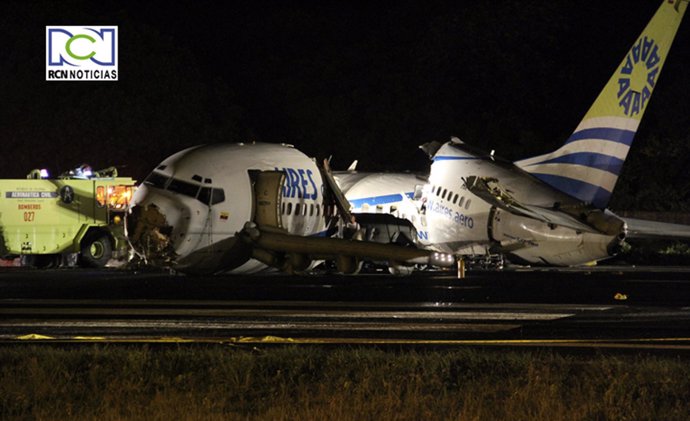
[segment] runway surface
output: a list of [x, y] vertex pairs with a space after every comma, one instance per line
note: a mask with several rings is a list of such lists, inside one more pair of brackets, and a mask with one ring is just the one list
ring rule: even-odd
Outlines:
[[667, 349], [690, 350], [690, 268], [600, 268], [589, 270], [512, 270], [500, 272], [473, 272], [465, 279], [458, 279], [449, 272], [428, 273], [402, 278], [379, 275], [345, 276], [329, 275], [307, 276], [230, 276], [194, 277], [157, 272], [68, 270], [39, 271], [15, 268], [0, 270], [0, 340], [7, 342], [33, 341], [48, 342], [166, 342], [384, 344], [476, 345]]

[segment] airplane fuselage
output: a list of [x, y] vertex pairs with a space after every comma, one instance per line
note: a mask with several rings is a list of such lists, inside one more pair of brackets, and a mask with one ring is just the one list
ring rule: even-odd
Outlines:
[[[237, 236], [247, 222], [254, 220], [256, 209], [255, 197], [256, 173], [270, 171], [283, 172], [285, 176], [276, 224], [290, 234], [305, 236], [315, 236], [325, 232], [328, 209], [324, 201], [324, 185], [319, 169], [313, 160], [289, 145], [259, 143], [255, 144], [237, 143], [200, 146], [184, 150], [163, 161], [142, 184], [133, 197], [128, 225], [128, 233], [136, 248], [146, 248], [149, 255], [156, 248], [179, 269], [193, 268], [204, 272], [231, 271], [238, 273], [252, 272], [266, 268], [263, 263], [250, 258], [247, 246]], [[152, 221], [147, 225], [138, 223], [142, 221]]]
[[495, 161], [490, 157], [474, 155], [448, 142], [439, 149], [434, 156], [428, 184], [424, 188], [420, 209], [421, 217], [417, 228], [420, 233], [420, 243], [430, 248], [459, 255], [487, 254], [491, 250], [510, 254], [530, 263], [570, 266], [599, 260], [610, 256], [612, 246], [619, 242], [617, 235], [602, 235], [550, 224], [534, 219], [510, 213], [488, 203], [468, 190], [463, 180], [470, 176], [487, 177], [501, 180], [503, 187], [518, 201], [527, 200], [531, 203], [548, 209], [577, 204], [576, 200], [564, 194], [557, 192], [508, 163]]

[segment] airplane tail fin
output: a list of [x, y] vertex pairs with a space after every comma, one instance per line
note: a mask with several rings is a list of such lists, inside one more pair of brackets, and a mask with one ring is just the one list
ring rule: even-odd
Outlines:
[[578, 126], [562, 147], [551, 153], [515, 162], [516, 165], [550, 185], [576, 198], [602, 209], [607, 205], [643, 115], [687, 6], [687, 0], [664, 0], [662, 4], [616, 70]]

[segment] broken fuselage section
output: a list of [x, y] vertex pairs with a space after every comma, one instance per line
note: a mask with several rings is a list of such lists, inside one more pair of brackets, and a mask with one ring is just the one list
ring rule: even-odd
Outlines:
[[452, 257], [424, 250], [388, 244], [330, 238], [336, 231], [338, 218], [348, 210], [337, 200], [322, 170], [315, 161], [289, 145], [282, 144], [242, 143], [199, 146], [184, 150], [166, 159], [147, 177], [134, 196], [127, 217], [128, 236], [137, 255], [147, 263], [192, 273], [214, 273], [218, 272], [249, 273], [272, 267], [293, 273], [307, 270], [317, 261], [329, 259], [335, 261], [339, 271], [346, 273], [356, 273], [363, 259], [372, 258], [385, 261], [391, 266], [413, 266], [417, 264], [453, 265]]

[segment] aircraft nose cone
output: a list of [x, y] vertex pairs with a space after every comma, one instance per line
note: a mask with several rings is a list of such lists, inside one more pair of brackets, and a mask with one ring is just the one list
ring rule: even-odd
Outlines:
[[168, 222], [158, 206], [154, 204], [148, 204], [146, 205], [136, 205], [130, 208], [126, 216], [126, 227], [129, 240], [136, 253], [143, 257], [146, 263], [151, 263], [155, 265], [169, 265], [173, 263], [176, 257], [170, 238], [173, 228]]

